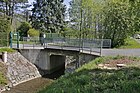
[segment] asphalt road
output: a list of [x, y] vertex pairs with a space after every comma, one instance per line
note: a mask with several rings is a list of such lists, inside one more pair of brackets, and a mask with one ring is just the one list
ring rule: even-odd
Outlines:
[[102, 56], [115, 56], [119, 55], [126, 56], [133, 56], [140, 57], [140, 49], [102, 49], [102, 54], [101, 52]]
[[[101, 54], [101, 56], [115, 56], [119, 55], [126, 56], [135, 56], [140, 57], [140, 49], [102, 49]], [[80, 48], [74, 47], [64, 47], [51, 45], [47, 45], [46, 48], [57, 49], [65, 50], [74, 51], [79, 51], [79, 49]], [[89, 48], [84, 48], [84, 51], [80, 51], [81, 52], [89, 54], [98, 55], [100, 55], [100, 49], [99, 48], [97, 49], [98, 48], [94, 49], [96, 48], [89, 49], [91, 48], [87, 49]], [[25, 49], [44, 49], [44, 47], [42, 46], [29, 46], [27, 47], [27, 46], [23, 48]], [[23, 45], [20, 45], [21, 50], [23, 47]], [[137, 39], [138, 42], [140, 42], [140, 39]], [[92, 53], [91, 51], [92, 49]]]

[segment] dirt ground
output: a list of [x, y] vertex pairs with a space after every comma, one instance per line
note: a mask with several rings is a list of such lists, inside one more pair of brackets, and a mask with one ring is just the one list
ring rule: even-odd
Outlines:
[[38, 91], [44, 87], [51, 84], [53, 81], [53, 80], [45, 78], [39, 78], [32, 80], [18, 85], [12, 88], [8, 91], [1, 92], [4, 93], [37, 93], [37, 91]]
[[130, 59], [126, 57], [127, 58], [118, 59], [110, 60], [106, 62], [102, 63], [104, 64], [99, 64], [98, 67], [101, 68], [116, 68], [129, 67], [140, 67], [140, 61], [138, 60]]

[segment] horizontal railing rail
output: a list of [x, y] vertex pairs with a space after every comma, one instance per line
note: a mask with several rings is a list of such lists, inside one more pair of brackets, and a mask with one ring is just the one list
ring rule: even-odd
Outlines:
[[67, 38], [47, 38], [31, 37], [24, 37], [20, 40], [22, 41], [19, 41], [19, 48], [34, 48], [32, 49], [41, 47], [44, 48], [54, 48], [65, 49], [69, 50], [68, 49], [72, 50], [73, 48], [73, 50], [82, 51], [82, 52], [85, 51], [89, 51], [90, 53], [95, 52], [102, 54], [101, 53], [101, 49], [104, 48], [110, 48], [111, 46], [111, 40], [109, 39], [83, 39]]

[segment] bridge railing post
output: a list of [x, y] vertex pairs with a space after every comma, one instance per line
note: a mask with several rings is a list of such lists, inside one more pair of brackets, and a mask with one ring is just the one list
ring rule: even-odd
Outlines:
[[92, 51], [92, 43], [89, 39], [90, 43], [89, 41], [90, 51], [90, 55]]
[[19, 48], [19, 32], [17, 32], [17, 48]]
[[103, 43], [103, 39], [101, 39], [100, 46], [101, 44], [100, 49], [100, 57], [102, 55], [102, 51]]
[[23, 37], [22, 42], [23, 46], [23, 50], [25, 46], [25, 44], [24, 46], [25, 40], [24, 42], [25, 38], [26, 37]]
[[10, 48], [12, 48], [12, 41], [13, 35], [12, 37], [12, 32], [9, 33], [10, 41]]

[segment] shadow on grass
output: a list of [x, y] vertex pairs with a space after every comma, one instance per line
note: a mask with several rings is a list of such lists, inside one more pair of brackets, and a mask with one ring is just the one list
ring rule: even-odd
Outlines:
[[140, 69], [138, 68], [130, 67], [132, 68], [125, 68], [117, 70], [98, 69], [96, 69], [88, 70], [84, 69], [78, 72], [76, 72], [72, 74], [67, 74], [58, 79], [57, 81], [50, 86], [39, 92], [37, 93], [139, 93], [140, 89]]

